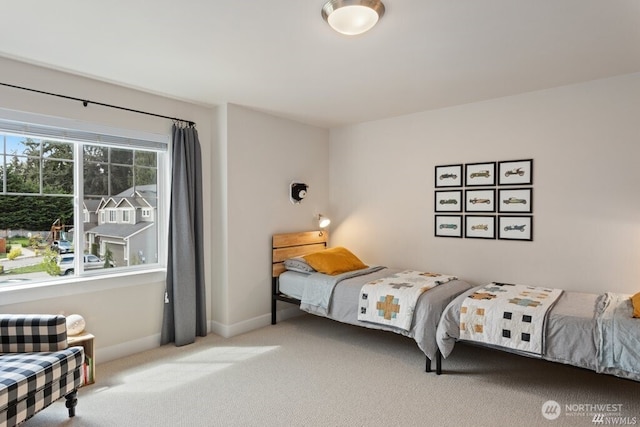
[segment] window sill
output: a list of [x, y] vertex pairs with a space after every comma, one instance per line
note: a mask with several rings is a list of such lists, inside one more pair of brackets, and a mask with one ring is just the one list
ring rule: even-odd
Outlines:
[[0, 288], [0, 306], [40, 300], [101, 291], [126, 287], [130, 287], [165, 281], [166, 275], [166, 268], [159, 267], [146, 270], [128, 271], [106, 275], [77, 277], [30, 284], [24, 285], [7, 286]]

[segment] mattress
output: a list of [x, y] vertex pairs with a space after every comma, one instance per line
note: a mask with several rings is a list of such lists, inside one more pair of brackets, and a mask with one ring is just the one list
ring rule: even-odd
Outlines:
[[303, 293], [306, 285], [306, 281], [308, 274], [291, 271], [286, 271], [279, 276], [279, 291], [284, 294], [291, 297], [299, 300], [302, 299]]

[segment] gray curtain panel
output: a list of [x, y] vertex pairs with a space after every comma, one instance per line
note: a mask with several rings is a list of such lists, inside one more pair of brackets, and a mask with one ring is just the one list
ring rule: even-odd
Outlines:
[[167, 273], [163, 324], [161, 336], [161, 344], [174, 342], [177, 347], [195, 342], [195, 336], [207, 336], [203, 252], [203, 219], [201, 153], [197, 130], [192, 126], [185, 127], [174, 124], [172, 130], [172, 173], [171, 200], [169, 224]]

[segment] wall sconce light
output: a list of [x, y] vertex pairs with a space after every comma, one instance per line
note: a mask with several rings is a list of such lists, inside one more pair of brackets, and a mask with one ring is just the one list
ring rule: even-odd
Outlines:
[[318, 223], [319, 227], [323, 229], [329, 226], [331, 222], [331, 220], [327, 217], [321, 214], [318, 214]]
[[303, 183], [293, 181], [290, 186], [290, 201], [294, 204], [298, 204], [307, 196], [308, 185]]
[[321, 230], [319, 235], [322, 236], [323, 234], [323, 230], [329, 226], [331, 222], [331, 220], [327, 217], [321, 214], [317, 214], [318, 225]]

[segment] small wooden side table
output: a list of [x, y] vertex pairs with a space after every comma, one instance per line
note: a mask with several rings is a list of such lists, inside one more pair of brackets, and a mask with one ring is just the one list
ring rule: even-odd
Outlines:
[[84, 349], [85, 358], [84, 375], [84, 385], [89, 385], [95, 383], [95, 366], [94, 343], [94, 335], [86, 332], [81, 333], [81, 334], [73, 336], [68, 336], [67, 341], [69, 346], [82, 346]]

